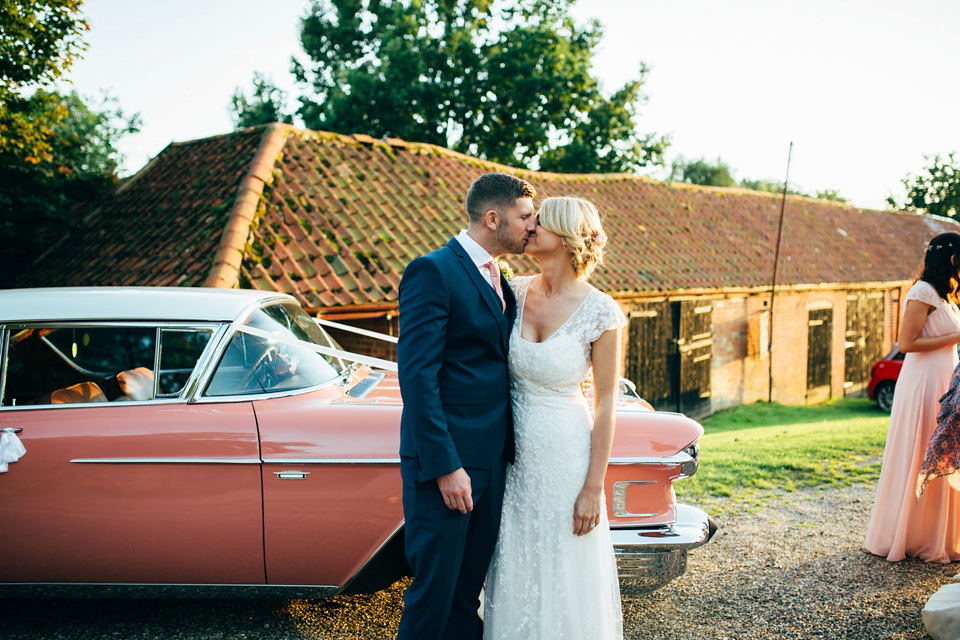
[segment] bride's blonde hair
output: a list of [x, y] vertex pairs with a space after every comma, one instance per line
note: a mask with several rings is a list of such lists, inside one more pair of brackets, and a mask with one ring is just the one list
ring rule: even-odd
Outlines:
[[606, 236], [603, 231], [598, 210], [590, 201], [576, 197], [552, 197], [543, 200], [538, 211], [539, 222], [542, 227], [560, 236], [563, 246], [570, 251], [572, 264], [578, 278], [587, 278], [596, 266], [603, 263], [603, 249], [606, 243]]

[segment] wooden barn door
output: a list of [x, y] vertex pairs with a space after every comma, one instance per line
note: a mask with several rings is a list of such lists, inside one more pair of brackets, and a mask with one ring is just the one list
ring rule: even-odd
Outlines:
[[675, 411], [690, 414], [701, 414], [709, 411], [710, 403], [712, 351], [712, 305], [708, 302], [689, 301], [675, 302], [637, 302], [630, 308], [627, 362], [625, 376], [636, 384], [639, 394], [658, 410]]
[[658, 410], [677, 411], [677, 396], [676, 392], [678, 372], [674, 334], [672, 304], [665, 302], [642, 302], [633, 304], [629, 312], [628, 347], [625, 376], [634, 382], [640, 395]]
[[807, 402], [818, 402], [829, 398], [830, 394], [832, 359], [832, 320], [833, 312], [832, 308], [809, 310], [808, 315], [807, 375]]
[[844, 388], [854, 391], [863, 389], [869, 380], [869, 375], [872, 364], [883, 356], [884, 306], [884, 292], [850, 292], [847, 297], [845, 345], [845, 365]]
[[712, 339], [712, 304], [704, 301], [684, 301], [675, 303], [679, 318], [677, 341], [679, 356], [679, 381], [678, 410], [684, 414], [698, 415], [709, 411], [711, 391]]

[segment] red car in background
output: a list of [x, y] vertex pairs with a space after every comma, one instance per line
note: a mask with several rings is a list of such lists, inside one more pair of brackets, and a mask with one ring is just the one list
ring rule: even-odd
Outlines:
[[905, 354], [901, 352], [895, 344], [893, 349], [885, 356], [874, 364], [871, 370], [871, 375], [867, 390], [868, 397], [876, 402], [878, 407], [882, 410], [889, 412], [892, 408], [894, 393], [896, 382], [901, 370]]

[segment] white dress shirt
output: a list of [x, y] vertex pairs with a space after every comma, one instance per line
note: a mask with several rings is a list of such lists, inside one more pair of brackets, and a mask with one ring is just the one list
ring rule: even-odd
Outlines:
[[461, 230], [456, 238], [471, 259], [475, 264], [486, 282], [494, 289], [489, 272], [483, 265], [495, 259], [480, 245], [472, 238], [468, 235], [466, 230]]

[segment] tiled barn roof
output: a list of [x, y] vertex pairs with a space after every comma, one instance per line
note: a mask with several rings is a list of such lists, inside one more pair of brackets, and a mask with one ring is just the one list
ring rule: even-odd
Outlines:
[[[529, 180], [541, 196], [578, 195], [594, 201], [604, 214], [609, 242], [607, 264], [596, 271], [592, 282], [604, 291], [621, 294], [770, 285], [781, 200], [777, 194], [666, 183], [627, 174], [563, 175], [510, 169], [430, 145], [299, 130], [287, 125], [270, 125], [197, 141], [172, 144], [86, 218], [82, 227], [37, 262], [30, 285], [126, 284], [247, 287], [292, 292], [309, 308], [394, 306], [403, 266], [413, 258], [444, 244], [465, 225], [464, 196], [471, 182], [484, 172], [504, 170]], [[876, 212], [799, 196], [787, 200], [778, 283], [783, 284], [855, 283], [908, 280], [927, 241], [938, 232], [959, 229], [953, 221], [904, 213]], [[520, 274], [532, 268], [530, 260], [508, 259]]]

